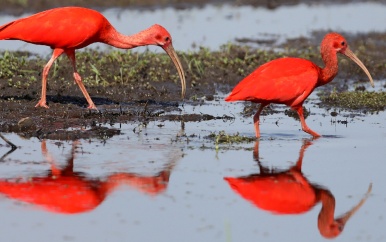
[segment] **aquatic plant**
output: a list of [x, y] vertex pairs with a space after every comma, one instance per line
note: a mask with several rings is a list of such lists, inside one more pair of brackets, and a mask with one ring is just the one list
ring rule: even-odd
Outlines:
[[358, 91], [350, 91], [338, 92], [334, 90], [330, 93], [322, 92], [318, 94], [322, 103], [319, 105], [323, 106], [332, 107], [332, 106], [341, 108], [347, 110], [360, 110], [373, 112], [385, 110], [386, 106], [386, 92], [380, 92]]

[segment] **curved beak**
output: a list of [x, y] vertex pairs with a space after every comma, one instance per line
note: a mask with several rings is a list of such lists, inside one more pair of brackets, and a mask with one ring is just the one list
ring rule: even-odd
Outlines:
[[346, 223], [352, 216], [353, 215], [358, 211], [365, 202], [369, 196], [371, 192], [372, 188], [372, 184], [370, 184], [368, 190], [364, 196], [359, 203], [355, 206], [349, 211], [344, 214], [338, 218], [336, 220], [341, 224], [342, 228], [343, 228]]
[[366, 74], [368, 77], [370, 81], [372, 87], [374, 87], [374, 83], [372, 78], [369, 72], [365, 66], [351, 50], [347, 47], [343, 54], [348, 57], [352, 60], [358, 65], [359, 65]]
[[166, 52], [172, 60], [177, 69], [179, 75], [181, 80], [182, 92], [181, 97], [184, 98], [186, 90], [186, 84], [184, 72], [180, 61], [172, 45], [173, 44], [171, 44], [164, 47], [162, 47]]

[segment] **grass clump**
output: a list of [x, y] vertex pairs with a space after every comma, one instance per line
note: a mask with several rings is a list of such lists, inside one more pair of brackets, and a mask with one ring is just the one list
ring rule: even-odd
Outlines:
[[237, 143], [235, 144], [244, 143], [248, 143], [253, 142], [257, 139], [254, 137], [249, 137], [240, 135], [238, 132], [235, 134], [228, 134], [224, 131], [219, 131], [217, 134], [216, 132], [210, 133], [208, 136], [204, 137], [214, 141], [216, 146], [216, 150], [218, 150], [220, 144], [232, 144]]
[[380, 92], [358, 91], [347, 91], [338, 93], [335, 90], [330, 93], [322, 93], [318, 94], [320, 98], [322, 106], [333, 107], [331, 106], [337, 107], [348, 110], [361, 110], [373, 112], [385, 110], [386, 104], [386, 92]]

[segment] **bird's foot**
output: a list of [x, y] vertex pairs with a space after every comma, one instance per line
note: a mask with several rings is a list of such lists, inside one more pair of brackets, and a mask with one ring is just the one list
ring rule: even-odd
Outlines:
[[316, 139], [320, 137], [321, 137], [321, 135], [312, 130], [308, 128], [304, 128], [303, 131], [313, 136], [314, 139]]
[[36, 107], [43, 107], [48, 109], [49, 108], [46, 103], [46, 101], [41, 99], [35, 106]]

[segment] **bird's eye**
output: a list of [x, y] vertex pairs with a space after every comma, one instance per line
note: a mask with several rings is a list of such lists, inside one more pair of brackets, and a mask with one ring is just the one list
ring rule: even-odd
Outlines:
[[345, 44], [344, 40], [343, 42], [342, 40], [341, 45], [344, 46]]
[[169, 37], [165, 37], [165, 40], [166, 42], [169, 41]]

